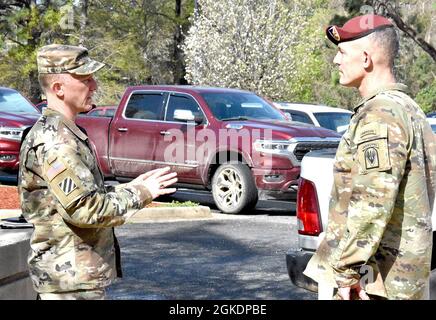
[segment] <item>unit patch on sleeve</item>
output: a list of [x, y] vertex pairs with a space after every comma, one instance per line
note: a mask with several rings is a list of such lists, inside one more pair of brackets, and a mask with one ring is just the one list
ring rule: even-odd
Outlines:
[[77, 188], [77, 186], [74, 182], [70, 177], [67, 177], [58, 184], [59, 188], [66, 194], [64, 195], [69, 195], [71, 192]]
[[357, 134], [357, 154], [359, 165], [359, 174], [366, 174], [372, 171], [386, 171], [392, 168], [391, 167], [389, 156], [388, 137], [386, 124], [375, 123], [371, 123], [362, 127]]
[[379, 166], [379, 157], [377, 149], [373, 147], [369, 147], [364, 151], [365, 155], [365, 165], [366, 169], [371, 169], [380, 167]]

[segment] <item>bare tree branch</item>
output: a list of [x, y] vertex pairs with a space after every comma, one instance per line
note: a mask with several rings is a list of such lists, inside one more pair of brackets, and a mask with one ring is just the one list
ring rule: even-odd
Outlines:
[[385, 11], [387, 16], [391, 18], [399, 29], [401, 30], [416, 43], [426, 52], [430, 55], [432, 59], [436, 62], [436, 50], [433, 46], [420, 36], [419, 36], [417, 31], [415, 30], [403, 20], [398, 12], [390, 2], [374, 0], [372, 2], [373, 6], [377, 8], [378, 12], [380, 7]]

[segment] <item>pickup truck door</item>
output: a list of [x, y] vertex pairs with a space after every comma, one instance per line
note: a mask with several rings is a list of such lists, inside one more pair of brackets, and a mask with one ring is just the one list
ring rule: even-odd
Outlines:
[[[195, 140], [199, 132], [203, 130], [207, 121], [206, 117], [200, 106], [194, 98], [188, 94], [176, 93], [171, 93], [168, 98], [164, 120], [158, 124], [158, 146], [156, 152], [156, 166], [159, 167], [170, 165], [172, 170], [178, 172], [178, 179], [180, 183], [202, 183], [202, 172], [205, 162], [197, 157], [198, 146], [204, 142]], [[195, 116], [197, 121], [183, 121], [177, 118], [177, 114], [187, 113]], [[204, 120], [199, 124], [201, 118]]]
[[155, 168], [154, 164], [157, 145], [161, 137], [156, 124], [163, 119], [164, 107], [168, 95], [167, 93], [152, 91], [138, 91], [132, 93], [128, 100], [121, 116], [117, 117], [112, 123], [110, 130], [110, 145], [109, 156], [112, 169], [115, 176], [132, 178]]

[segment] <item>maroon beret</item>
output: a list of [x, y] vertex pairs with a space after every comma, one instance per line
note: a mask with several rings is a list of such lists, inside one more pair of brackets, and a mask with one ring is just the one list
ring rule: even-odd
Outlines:
[[368, 14], [369, 15], [358, 16], [353, 18], [348, 21], [341, 27], [333, 25], [326, 27], [326, 34], [330, 41], [337, 45], [341, 42], [351, 41], [365, 36], [375, 31], [394, 26], [387, 18], [378, 15]]

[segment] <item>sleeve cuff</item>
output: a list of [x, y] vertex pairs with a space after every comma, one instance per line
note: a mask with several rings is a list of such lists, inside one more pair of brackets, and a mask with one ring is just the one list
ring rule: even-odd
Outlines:
[[146, 187], [142, 185], [132, 185], [134, 186], [129, 186], [125, 188], [128, 189], [137, 196], [137, 200], [140, 204], [140, 208], [142, 208], [151, 203], [153, 199], [151, 194], [147, 187]]
[[338, 271], [336, 268], [334, 271], [335, 280], [339, 288], [346, 287], [351, 287], [359, 283], [360, 279], [360, 275], [352, 269], [348, 269], [343, 271]]

